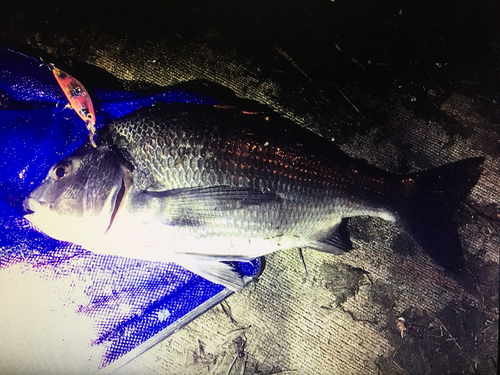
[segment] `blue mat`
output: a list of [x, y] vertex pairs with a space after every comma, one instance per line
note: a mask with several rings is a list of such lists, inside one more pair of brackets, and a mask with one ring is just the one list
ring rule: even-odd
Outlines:
[[[21, 203], [30, 191], [41, 182], [52, 165], [75, 150], [89, 137], [83, 122], [72, 109], [65, 108], [67, 101], [51, 72], [38, 59], [4, 48], [0, 48], [0, 217], [0, 320], [4, 328], [0, 328], [5, 345], [11, 348], [10, 358], [23, 358], [22, 351], [33, 346], [46, 347], [47, 356], [53, 355], [54, 369], [66, 371], [68, 362], [79, 372], [106, 371], [114, 369], [130, 360], [228, 296], [232, 293], [222, 286], [210, 282], [172, 263], [148, 262], [113, 256], [95, 255], [76, 245], [55, 240], [38, 231], [21, 216]], [[97, 119], [96, 128], [101, 127], [113, 119], [157, 102], [179, 102], [211, 105], [221, 103], [213, 98], [188, 91], [168, 88], [153, 94], [91, 88]], [[261, 270], [260, 260], [236, 264], [241, 273], [247, 276], [257, 276]]]

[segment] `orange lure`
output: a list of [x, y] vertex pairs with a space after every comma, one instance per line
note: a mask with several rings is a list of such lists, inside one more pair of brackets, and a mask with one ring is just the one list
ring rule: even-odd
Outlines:
[[70, 105], [76, 112], [80, 118], [84, 121], [89, 132], [89, 138], [93, 147], [97, 147], [94, 139], [95, 131], [95, 114], [91, 98], [83, 85], [76, 79], [62, 70], [50, 65], [51, 69], [56, 79], [68, 100]]

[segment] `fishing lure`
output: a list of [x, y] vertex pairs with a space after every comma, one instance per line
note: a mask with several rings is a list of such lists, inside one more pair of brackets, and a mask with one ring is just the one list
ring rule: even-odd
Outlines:
[[95, 114], [92, 101], [89, 94], [83, 85], [78, 80], [67, 73], [51, 64], [49, 64], [49, 67], [53, 73], [58, 83], [63, 91], [69, 102], [69, 106], [74, 109], [80, 118], [84, 121], [89, 132], [89, 138], [93, 147], [97, 148], [94, 137], [96, 132], [95, 125]]

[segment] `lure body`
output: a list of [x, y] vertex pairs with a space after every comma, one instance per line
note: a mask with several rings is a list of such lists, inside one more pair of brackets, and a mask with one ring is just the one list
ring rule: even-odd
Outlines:
[[84, 121], [89, 132], [89, 136], [92, 146], [97, 147], [94, 139], [95, 131], [95, 114], [92, 101], [89, 94], [83, 85], [75, 78], [58, 68], [51, 66], [52, 71], [56, 79], [68, 100], [70, 105], [76, 112], [80, 118]]

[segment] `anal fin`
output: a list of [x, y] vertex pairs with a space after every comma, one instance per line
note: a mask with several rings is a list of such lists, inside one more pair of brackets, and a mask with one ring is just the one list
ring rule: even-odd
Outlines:
[[351, 250], [352, 249], [352, 245], [347, 228], [347, 219], [344, 218], [338, 225], [334, 227], [326, 237], [320, 239], [309, 244], [308, 247], [318, 251], [325, 252], [333, 254], [340, 255]]

